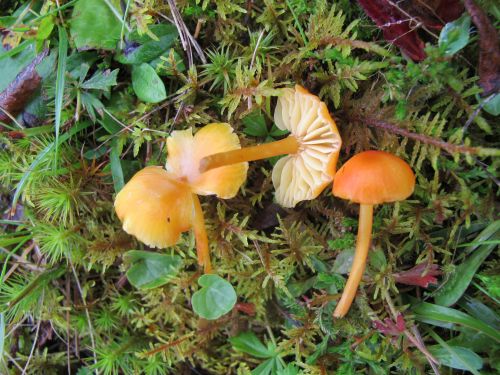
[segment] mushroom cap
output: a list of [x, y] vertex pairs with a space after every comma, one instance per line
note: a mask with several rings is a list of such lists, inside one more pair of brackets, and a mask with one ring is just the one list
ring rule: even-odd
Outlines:
[[405, 161], [394, 155], [383, 151], [365, 151], [354, 156], [350, 159], [337, 171], [333, 187], [333, 195], [345, 199], [362, 204], [377, 204], [404, 200], [413, 193], [415, 184], [415, 176], [409, 165]]
[[316, 96], [297, 84], [294, 89], [289, 88], [283, 89], [283, 93], [278, 99], [274, 115], [276, 126], [280, 129], [290, 131], [292, 135], [296, 137], [299, 144], [299, 152], [282, 157], [276, 164], [273, 170], [272, 177], [276, 192], [275, 196], [278, 203], [285, 207], [294, 207], [299, 201], [315, 199], [328, 184], [332, 182], [342, 141], [335, 123], [329, 113], [327, 106]]
[[221, 198], [226, 199], [234, 197], [246, 179], [248, 167], [248, 163], [238, 163], [213, 169], [203, 173], [199, 172], [200, 160], [206, 156], [241, 148], [239, 139], [229, 124], [225, 123], [212, 123], [203, 127], [193, 136], [191, 129], [173, 132], [167, 140], [167, 158], [166, 169], [176, 178], [189, 184], [193, 192], [200, 195], [216, 195]]
[[188, 185], [178, 181], [161, 166], [151, 166], [143, 169], [134, 175], [131, 179], [117, 195], [114, 204], [118, 218], [122, 221], [124, 230], [142, 242], [151, 247], [165, 248], [177, 243], [181, 233], [190, 229], [193, 221], [193, 203], [192, 194]]

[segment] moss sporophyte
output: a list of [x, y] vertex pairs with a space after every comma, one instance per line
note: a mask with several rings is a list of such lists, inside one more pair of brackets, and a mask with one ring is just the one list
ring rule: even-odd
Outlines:
[[178, 242], [181, 233], [193, 229], [195, 234], [198, 262], [207, 273], [211, 272], [208, 240], [201, 205], [197, 195], [215, 195], [223, 199], [234, 198], [247, 176], [248, 163], [242, 162], [204, 172], [199, 172], [199, 163], [202, 158], [211, 154], [239, 149], [240, 145], [238, 138], [229, 124], [221, 123], [212, 123], [201, 128], [194, 136], [191, 129], [173, 132], [167, 140], [167, 149], [168, 155], [165, 168], [158, 166], [146, 167], [137, 173], [116, 196], [115, 205], [116, 212], [123, 225], [124, 230], [149, 246], [161, 248], [172, 246]]

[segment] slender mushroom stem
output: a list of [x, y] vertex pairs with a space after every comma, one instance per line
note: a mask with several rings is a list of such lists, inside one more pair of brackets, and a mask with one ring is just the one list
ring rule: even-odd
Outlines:
[[280, 155], [289, 154], [293, 154], [297, 152], [299, 148], [299, 144], [296, 138], [292, 135], [284, 139], [268, 143], [215, 154], [201, 158], [199, 170], [202, 173], [212, 169], [238, 163], [258, 160]]
[[373, 216], [373, 205], [367, 204], [360, 204], [359, 222], [356, 248], [351, 271], [342, 295], [333, 314], [334, 318], [341, 318], [346, 315], [355, 297], [357, 289], [365, 269], [369, 246], [371, 239]]
[[212, 269], [211, 264], [209, 251], [209, 247], [207, 234], [205, 226], [204, 217], [201, 205], [198, 196], [193, 193], [194, 219], [193, 226], [195, 237], [198, 262], [199, 266], [204, 266], [204, 273], [211, 273]]

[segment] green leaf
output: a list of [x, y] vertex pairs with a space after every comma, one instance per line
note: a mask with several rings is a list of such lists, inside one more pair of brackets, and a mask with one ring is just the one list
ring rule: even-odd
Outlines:
[[153, 40], [147, 35], [139, 35], [138, 30], [131, 33], [127, 41], [127, 46], [116, 58], [117, 61], [123, 64], [139, 64], [149, 62], [158, 57], [173, 45], [178, 36], [176, 28], [174, 25], [166, 24], [150, 25], [149, 30], [155, 35], [157, 36], [158, 40]]
[[[62, 27], [60, 25], [58, 29], [59, 33], [59, 39], [58, 58], [56, 82], [55, 91], [55, 157], [57, 161], [58, 156], [58, 142], [61, 123], [61, 117], [63, 105], [63, 101], [65, 82], [66, 64], [68, 45], [67, 35], [66, 30]], [[56, 162], [54, 167], [57, 167], [57, 162]]]
[[[120, 37], [121, 27], [121, 23], [118, 18], [109, 7], [104, 0], [79, 0], [75, 5], [73, 10], [70, 31], [75, 44], [78, 49], [106, 49], [110, 50], [115, 48]], [[110, 0], [111, 5], [114, 5], [115, 10], [119, 8], [119, 1], [115, 0]]]
[[265, 361], [253, 370], [251, 372], [252, 375], [264, 375], [275, 374], [277, 375], [281, 370], [282, 372], [284, 368], [279, 358], [275, 357], [274, 357]]
[[166, 90], [163, 82], [154, 69], [148, 64], [144, 63], [138, 66], [134, 66], [132, 72], [132, 85], [135, 92], [139, 99], [148, 103], [158, 103], [166, 98]]
[[268, 131], [264, 117], [260, 110], [258, 110], [250, 113], [241, 120], [244, 126], [243, 132], [250, 136], [261, 137], [265, 137], [268, 135]]
[[494, 116], [496, 116], [500, 115], [500, 94], [496, 93], [494, 97], [487, 102], [483, 107], [484, 110], [490, 114]]
[[32, 61], [35, 56], [35, 49], [33, 43], [29, 44], [27, 40], [24, 44], [25, 48], [15, 56], [11, 57], [7, 57], [7, 54], [12, 51], [5, 50], [4, 48], [0, 43], [0, 73], [0, 92], [4, 91], [5, 89], [26, 66]]
[[210, 320], [214, 320], [229, 312], [235, 305], [237, 298], [236, 293], [232, 285], [224, 279], [219, 276], [211, 274], [201, 276], [198, 280], [198, 284], [203, 287], [192, 295], [192, 304], [194, 312], [201, 317]]
[[234, 349], [245, 353], [257, 358], [268, 358], [273, 357], [277, 354], [275, 352], [268, 349], [259, 339], [253, 332], [243, 332], [229, 339]]
[[[457, 346], [449, 346], [446, 348], [439, 346], [432, 346], [428, 348], [431, 354], [443, 365], [453, 368], [461, 370], [468, 370], [472, 372], [471, 369], [477, 370], [482, 368], [483, 362], [481, 358], [477, 354], [470, 350], [466, 348]], [[478, 373], [476, 371], [472, 373]]]
[[497, 246], [496, 243], [489, 243], [479, 246], [483, 241], [488, 241], [500, 239], [500, 219], [492, 223], [479, 234], [474, 241], [475, 245], [471, 246], [467, 251], [472, 253], [466, 260], [456, 267], [454, 271], [439, 289], [434, 299], [437, 304], [445, 306], [450, 306], [457, 302], [469, 285], [473, 277], [482, 263]]
[[120, 156], [121, 152], [120, 151], [119, 142], [114, 141], [111, 147], [110, 154], [110, 164], [111, 170], [115, 191], [117, 193], [123, 188], [124, 184], [124, 179], [123, 172], [121, 164]]
[[468, 15], [465, 15], [460, 18], [452, 22], [446, 24], [441, 31], [438, 44], [443, 51], [446, 56], [450, 56], [454, 54], [459, 51], [466, 46], [469, 40], [470, 18]]
[[135, 287], [141, 289], [150, 289], [158, 287], [167, 283], [176, 275], [181, 265], [182, 261], [180, 257], [175, 255], [160, 254], [152, 252], [135, 250], [131, 250], [125, 254], [124, 259], [132, 264], [126, 274], [128, 281]]
[[482, 321], [474, 318], [469, 315], [458, 310], [424, 302], [418, 302], [413, 306], [412, 310], [415, 315], [415, 319], [421, 321], [431, 324], [441, 326], [441, 322], [449, 325], [458, 324], [475, 330], [481, 332], [499, 342], [500, 342], [500, 332], [494, 328], [486, 324]]
[[427, 349], [444, 365], [453, 368], [463, 370], [467, 370], [471, 372], [475, 375], [480, 375], [477, 370], [481, 369], [483, 365], [482, 359], [474, 352], [466, 348], [458, 346], [450, 345], [443, 340], [434, 332], [430, 330], [430, 335], [441, 345], [432, 346]]
[[105, 71], [98, 71], [90, 78], [81, 85], [82, 89], [86, 89], [107, 90], [108, 88], [117, 84], [116, 80], [119, 70], [120, 69], [116, 69], [112, 71], [107, 70]]
[[339, 253], [335, 259], [332, 269], [333, 274], [334, 273], [341, 274], [347, 274], [350, 272], [354, 256], [354, 248], [349, 248]]

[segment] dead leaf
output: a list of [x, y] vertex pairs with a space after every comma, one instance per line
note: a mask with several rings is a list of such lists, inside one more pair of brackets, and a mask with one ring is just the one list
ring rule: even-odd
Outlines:
[[34, 59], [27, 67], [22, 70], [3, 92], [0, 93], [0, 121], [6, 123], [10, 123], [11, 121], [10, 117], [6, 114], [6, 112], [13, 116], [15, 116], [21, 112], [33, 94], [37, 89], [42, 79], [36, 70], [36, 66], [40, 63], [43, 58], [47, 56], [49, 50], [45, 50]]
[[498, 35], [496, 30], [483, 10], [475, 4], [473, 0], [465, 0], [464, 4], [478, 30], [480, 40], [479, 43], [480, 48], [479, 63], [479, 84], [484, 90], [481, 96], [488, 96], [500, 90], [500, 48], [498, 42]]

